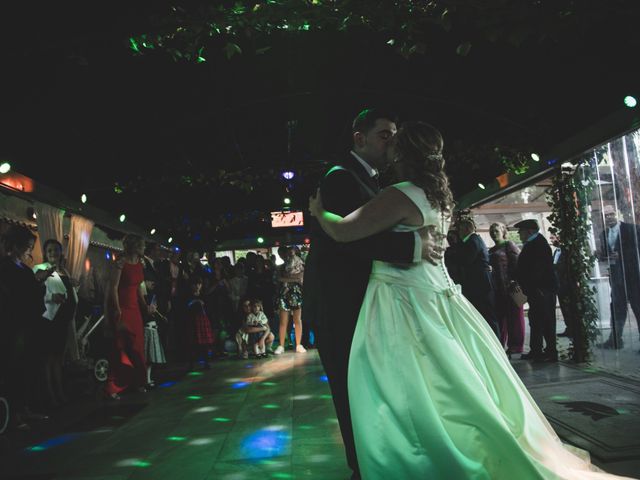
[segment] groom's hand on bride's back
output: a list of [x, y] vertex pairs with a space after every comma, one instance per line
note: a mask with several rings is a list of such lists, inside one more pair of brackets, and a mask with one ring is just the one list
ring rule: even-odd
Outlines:
[[438, 232], [435, 225], [428, 225], [418, 230], [422, 243], [422, 259], [436, 266], [443, 257], [444, 253], [443, 238], [443, 234]]

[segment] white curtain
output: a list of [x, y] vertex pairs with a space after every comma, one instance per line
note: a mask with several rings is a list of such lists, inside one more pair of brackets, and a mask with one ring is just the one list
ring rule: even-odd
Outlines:
[[[69, 237], [67, 247], [67, 268], [74, 284], [78, 286], [83, 273], [86, 255], [89, 245], [94, 222], [85, 218], [75, 215], [71, 215]], [[76, 322], [70, 322], [68, 333], [68, 348], [66, 354], [70, 360], [75, 361], [79, 359], [79, 353], [77, 339]]]
[[[34, 210], [36, 214], [36, 221], [38, 229], [38, 235], [41, 248], [48, 239], [55, 239], [64, 245], [63, 226], [64, 210], [39, 202], [34, 202]], [[43, 258], [45, 257], [44, 252], [43, 252]]]
[[93, 229], [94, 223], [90, 220], [76, 215], [72, 215], [70, 225], [69, 237], [67, 247], [67, 268], [71, 276], [74, 280], [79, 281], [82, 275], [87, 251], [90, 243], [91, 234]]

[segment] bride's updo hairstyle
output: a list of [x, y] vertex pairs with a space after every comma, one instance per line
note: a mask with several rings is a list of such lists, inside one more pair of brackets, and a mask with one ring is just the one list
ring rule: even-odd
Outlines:
[[402, 125], [395, 137], [396, 162], [402, 163], [402, 169], [405, 179], [410, 181], [424, 190], [427, 198], [433, 207], [439, 209], [446, 214], [450, 214], [453, 208], [453, 197], [449, 185], [449, 181], [444, 169], [444, 159], [442, 155], [443, 140], [439, 131], [429, 124], [422, 122], [407, 122]]

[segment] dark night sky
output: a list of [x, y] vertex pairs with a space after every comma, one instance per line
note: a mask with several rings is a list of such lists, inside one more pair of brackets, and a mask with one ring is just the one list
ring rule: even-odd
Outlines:
[[[85, 191], [97, 206], [115, 213], [127, 205], [133, 220], [142, 225], [160, 224], [168, 229], [184, 220], [214, 218], [217, 213], [277, 208], [284, 192], [281, 183], [265, 184], [250, 196], [231, 189], [180, 189], [165, 182], [183, 175], [212, 175], [219, 169], [251, 168], [258, 172], [283, 166], [288, 161], [308, 173], [292, 193], [299, 206], [303, 206], [322, 165], [345, 150], [351, 118], [365, 105], [391, 105], [404, 119], [424, 119], [442, 129], [446, 144], [460, 140], [471, 143], [510, 142], [543, 151], [621, 107], [624, 95], [638, 92], [640, 75], [634, 66], [638, 44], [629, 27], [635, 22], [615, 15], [557, 45], [526, 43], [518, 48], [502, 43], [494, 44], [478, 39], [467, 57], [454, 55], [459, 36], [434, 35], [429, 53], [405, 60], [374, 33], [312, 33], [272, 38], [272, 49], [260, 56], [249, 52], [227, 60], [219, 49], [211, 50], [204, 64], [176, 63], [164, 54], [133, 56], [127, 46], [127, 37], [148, 27], [148, 12], [131, 2], [101, 4], [99, 11], [89, 2], [27, 10], [23, 7], [2, 12], [2, 84], [0, 96], [0, 154], [19, 171], [77, 198]], [[468, 191], [479, 179], [453, 175], [456, 193]], [[115, 182], [137, 185], [137, 191], [117, 196], [112, 190]], [[291, 156], [287, 157], [287, 123], [295, 119]]]

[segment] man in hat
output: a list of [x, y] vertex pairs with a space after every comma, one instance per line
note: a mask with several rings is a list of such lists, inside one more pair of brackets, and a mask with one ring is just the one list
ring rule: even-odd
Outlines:
[[[528, 300], [529, 306], [528, 314], [530, 327], [530, 351], [520, 358], [533, 360], [555, 362], [558, 358], [556, 346], [556, 325], [555, 310], [557, 286], [553, 268], [553, 261], [552, 252], [548, 242], [540, 233], [538, 222], [533, 219], [527, 219], [519, 222], [514, 225], [523, 244], [522, 250], [518, 259], [516, 278]], [[543, 351], [543, 340], [546, 345]]]
[[609, 275], [611, 290], [611, 332], [608, 340], [597, 345], [601, 348], [612, 349], [620, 349], [624, 347], [622, 336], [628, 310], [627, 304], [630, 304], [640, 328], [640, 226], [624, 222], [618, 220], [618, 213], [614, 205], [604, 205], [603, 212], [606, 229], [600, 236], [601, 247], [598, 253], [598, 259], [609, 262]]

